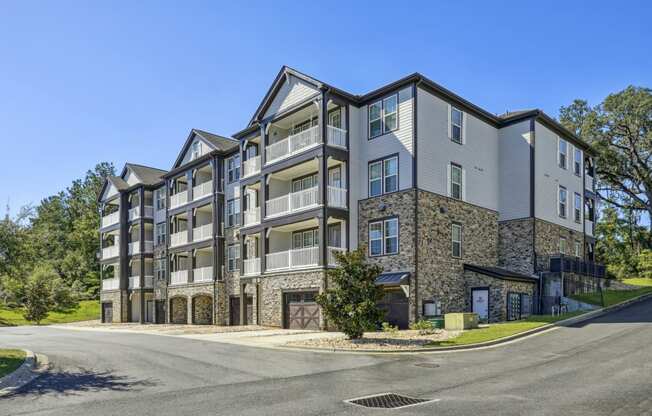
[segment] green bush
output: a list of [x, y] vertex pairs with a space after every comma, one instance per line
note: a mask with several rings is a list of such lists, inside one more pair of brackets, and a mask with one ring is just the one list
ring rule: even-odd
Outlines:
[[35, 322], [38, 324], [47, 317], [53, 306], [51, 291], [51, 280], [58, 278], [54, 271], [45, 267], [38, 267], [29, 277], [24, 285], [24, 311], [23, 315], [26, 320]]
[[399, 330], [398, 326], [393, 326], [387, 322], [383, 322], [382, 325], [382, 331], [388, 333], [395, 333], [399, 331]]
[[420, 320], [416, 322], [409, 325], [410, 330], [418, 330], [420, 335], [425, 335], [433, 333], [435, 329], [430, 321], [424, 320]]

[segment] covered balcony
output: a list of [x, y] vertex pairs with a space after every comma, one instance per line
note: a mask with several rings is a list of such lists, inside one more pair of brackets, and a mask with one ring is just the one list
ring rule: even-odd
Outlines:
[[189, 263], [191, 260], [191, 256], [189, 252], [182, 252], [178, 253], [173, 253], [170, 257], [170, 285], [176, 285], [187, 284], [189, 276], [188, 270]]
[[[152, 222], [132, 225], [129, 229], [129, 234], [128, 255], [137, 255], [143, 253], [149, 254], [153, 252], [154, 242], [154, 231]], [[144, 227], [144, 234], [145, 238], [141, 247], [140, 235], [141, 227]]]
[[129, 197], [129, 201], [128, 220], [131, 221], [136, 220], [142, 218], [146, 218], [150, 219], [154, 217], [153, 196], [151, 191], [143, 191], [144, 203], [144, 210], [141, 210], [141, 206], [140, 201], [141, 195], [138, 191], [132, 193]]
[[189, 228], [188, 216], [186, 212], [171, 217], [169, 226], [170, 232], [170, 247], [175, 247], [184, 245], [188, 243], [188, 226]]
[[193, 171], [193, 185], [192, 192], [194, 201], [213, 195], [213, 173], [211, 164], [207, 164]]
[[119, 199], [117, 198], [110, 201], [106, 202], [102, 209], [101, 228], [105, 228], [120, 223], [120, 208]]
[[209, 240], [213, 238], [213, 225], [212, 218], [213, 220], [212, 204], [208, 204], [203, 206], [199, 207], [194, 210], [193, 223], [193, 242], [197, 242]]
[[170, 193], [170, 200], [169, 209], [174, 209], [184, 205], [189, 202], [188, 193], [189, 184], [186, 175], [183, 175], [176, 178], [172, 179]]
[[213, 261], [213, 247], [207, 247], [194, 250], [192, 262], [193, 260], [193, 282], [200, 283], [213, 281], [214, 272]]
[[261, 260], [260, 256], [261, 246], [260, 244], [261, 240], [260, 234], [245, 235], [244, 242], [243, 274], [245, 276], [250, 276], [259, 275], [261, 272]]
[[255, 182], [257, 183], [245, 187], [243, 192], [244, 198], [244, 210], [243, 212], [244, 220], [243, 224], [245, 227], [259, 224], [261, 220], [261, 214], [260, 203], [261, 195], [260, 190], [261, 186], [261, 182]]
[[110, 232], [102, 234], [102, 245], [101, 258], [104, 260], [120, 256], [119, 236], [120, 232], [119, 230], [115, 230]]
[[[130, 272], [128, 280], [128, 289], [147, 289], [153, 287], [153, 259], [145, 259], [142, 261], [138, 259], [130, 261]], [[143, 273], [142, 266], [144, 266], [144, 276], [141, 280], [141, 274]]]
[[116, 290], [120, 288], [120, 265], [119, 261], [114, 263], [102, 265], [101, 275], [102, 274], [101, 288], [103, 291], [112, 290]]
[[257, 174], [261, 171], [261, 163], [260, 148], [262, 140], [260, 136], [255, 137], [255, 138], [248, 140], [244, 143], [244, 152], [245, 158], [242, 163], [242, 178], [245, 178], [253, 176]]

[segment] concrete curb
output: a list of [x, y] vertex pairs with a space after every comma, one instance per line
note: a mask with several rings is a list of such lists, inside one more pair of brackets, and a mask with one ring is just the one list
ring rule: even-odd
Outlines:
[[424, 353], [466, 351], [479, 350], [491, 347], [495, 347], [561, 327], [571, 326], [586, 321], [590, 320], [614, 311], [619, 310], [652, 297], [652, 293], [648, 293], [611, 306], [598, 309], [560, 321], [548, 324], [522, 332], [493, 340], [480, 343], [446, 347], [436, 347], [424, 348], [416, 350], [363, 350], [341, 349], [296, 346], [278, 347], [276, 348], [320, 352], [343, 353], [378, 354], [398, 354], [402, 355]]
[[34, 354], [32, 351], [24, 349], [26, 355], [25, 360], [21, 366], [13, 372], [1, 378], [0, 379], [0, 398], [7, 396], [13, 393], [17, 390], [30, 383], [34, 380], [42, 375], [49, 367], [49, 361], [47, 356], [39, 354]]

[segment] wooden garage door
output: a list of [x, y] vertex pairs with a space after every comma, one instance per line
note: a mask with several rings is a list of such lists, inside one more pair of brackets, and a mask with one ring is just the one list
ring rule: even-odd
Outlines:
[[409, 305], [408, 300], [403, 291], [398, 289], [396, 290], [389, 290], [385, 292], [382, 300], [378, 302], [378, 308], [385, 310], [385, 321], [393, 326], [397, 326], [401, 329], [407, 329], [409, 325]]
[[285, 312], [285, 320], [284, 327], [291, 329], [304, 329], [319, 330], [319, 321], [320, 313], [318, 304], [314, 300], [318, 292], [314, 291], [308, 292], [293, 292], [284, 294]]
[[253, 319], [253, 296], [246, 296], [245, 300], [246, 316], [246, 321], [241, 323], [240, 318], [240, 300], [239, 296], [232, 296], [230, 299], [230, 326], [254, 324]]
[[109, 323], [113, 322], [113, 312], [112, 303], [103, 303], [102, 306], [102, 322], [105, 323]]

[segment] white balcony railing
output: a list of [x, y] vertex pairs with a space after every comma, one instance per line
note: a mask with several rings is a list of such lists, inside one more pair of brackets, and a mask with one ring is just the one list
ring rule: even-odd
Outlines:
[[212, 188], [213, 184], [212, 180], [207, 182], [203, 183], [194, 187], [193, 188], [193, 200], [197, 200], [212, 194], [213, 189]]
[[346, 148], [346, 137], [347, 131], [343, 129], [328, 125], [327, 128], [327, 144], [332, 146], [336, 146]]
[[119, 211], [117, 211], [113, 213], [102, 217], [101, 224], [102, 228], [106, 227], [119, 223], [120, 219]]
[[193, 281], [196, 282], [205, 282], [212, 281], [213, 279], [213, 267], [211, 266], [206, 266], [208, 267], [204, 267], [193, 269]]
[[260, 172], [261, 168], [261, 156], [256, 156], [244, 161], [242, 165], [243, 169], [243, 178], [251, 176], [256, 174]]
[[[128, 248], [128, 254], [131, 255], [141, 254], [140, 247], [140, 241], [136, 241], [136, 242], [129, 243]], [[153, 241], [145, 241], [144, 244], [144, 251], [145, 253], [149, 253], [153, 252]]]
[[244, 275], [256, 275], [260, 274], [261, 269], [261, 265], [260, 258], [251, 258], [249, 259], [245, 259], [244, 262]]
[[177, 271], [171, 272], [170, 277], [170, 283], [171, 285], [184, 284], [188, 282], [188, 271], [186, 270], [179, 270], [181, 271]]
[[148, 218], [153, 218], [154, 214], [154, 210], [153, 206], [145, 206], [144, 209], [144, 215], [142, 215], [140, 207], [136, 207], [129, 210], [128, 213], [128, 218], [130, 221], [133, 220], [143, 217]]
[[328, 186], [328, 205], [334, 207], [347, 208], [347, 189], [332, 186]]
[[345, 248], [335, 247], [328, 247], [327, 249], [328, 257], [327, 261], [329, 265], [333, 266], [337, 266], [337, 262], [334, 253], [342, 253], [346, 251], [346, 249]]
[[593, 228], [594, 224], [593, 221], [586, 219], [585, 222], [585, 232], [587, 235], [592, 237], [593, 235]]
[[102, 259], [106, 259], [119, 256], [119, 246], [117, 241], [115, 245], [103, 248], [102, 251]]
[[188, 203], [188, 195], [187, 191], [183, 191], [178, 193], [171, 196], [170, 197], [170, 207], [168, 208], [172, 209], [183, 205], [187, 203]]
[[120, 278], [111, 278], [109, 279], [103, 279], [102, 282], [102, 290], [114, 290], [119, 289]]
[[319, 247], [310, 247], [312, 248], [299, 249], [267, 254], [266, 257], [266, 270], [270, 271], [277, 270], [300, 268], [314, 266], [318, 265], [319, 257]]
[[128, 279], [128, 288], [131, 289], [136, 289], [140, 288], [140, 276], [130, 276]]
[[260, 223], [260, 207], [255, 207], [257, 208], [251, 208], [248, 210], [244, 211], [244, 226], [248, 226]]
[[594, 192], [594, 179], [592, 176], [586, 175], [585, 176], [585, 188], [590, 191], [593, 192]]
[[203, 225], [199, 227], [193, 228], [193, 242], [204, 241], [212, 238], [213, 234], [213, 224], [211, 223], [209, 224]]
[[314, 187], [302, 191], [290, 193], [286, 195], [266, 201], [266, 217], [270, 217], [284, 215], [289, 213], [314, 207], [318, 205], [318, 187]]
[[152, 241], [145, 241], [144, 244], [144, 249], [145, 253], [149, 253], [153, 252], [154, 242]]
[[313, 127], [296, 134], [290, 136], [278, 142], [272, 144], [266, 147], [266, 165], [286, 158], [319, 144], [319, 126], [313, 126]]
[[170, 246], [173, 247], [182, 245], [188, 243], [188, 232], [184, 230], [185, 231], [178, 232], [170, 235]]

